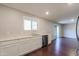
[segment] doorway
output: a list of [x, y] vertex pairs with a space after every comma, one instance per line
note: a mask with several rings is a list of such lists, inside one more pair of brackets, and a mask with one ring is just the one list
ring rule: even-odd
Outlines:
[[56, 25], [56, 38], [59, 38], [60, 36], [60, 29], [59, 25]]

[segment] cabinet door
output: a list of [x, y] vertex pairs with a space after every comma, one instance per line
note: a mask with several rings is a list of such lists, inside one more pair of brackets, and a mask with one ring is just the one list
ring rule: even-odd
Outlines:
[[40, 37], [35, 37], [31, 38], [31, 46], [30, 44], [31, 48], [30, 46], [29, 50], [33, 51], [37, 49], [42, 47], [42, 38]]
[[30, 43], [30, 39], [28, 38], [24, 39], [19, 40], [18, 44], [19, 42], [19, 54], [21, 55], [26, 54], [30, 52], [29, 50], [30, 46], [28, 46], [32, 43]]
[[5, 46], [1, 47], [0, 48], [0, 55], [5, 56], [14, 56], [19, 55], [18, 46], [17, 44], [12, 44], [8, 45]]

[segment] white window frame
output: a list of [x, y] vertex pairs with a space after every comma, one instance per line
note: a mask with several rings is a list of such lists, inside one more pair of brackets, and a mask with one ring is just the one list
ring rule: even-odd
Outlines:
[[[24, 19], [24, 30], [31, 30], [29, 31], [33, 30], [34, 31], [35, 30], [35, 32], [38, 28], [38, 23], [37, 21], [33, 20]], [[28, 26], [30, 26], [30, 29], [27, 29], [25, 25], [25, 21], [30, 21], [31, 23], [32, 24]], [[36, 23], [37, 27], [36, 29], [34, 29], [33, 28], [33, 22], [36, 22], [37, 24]]]

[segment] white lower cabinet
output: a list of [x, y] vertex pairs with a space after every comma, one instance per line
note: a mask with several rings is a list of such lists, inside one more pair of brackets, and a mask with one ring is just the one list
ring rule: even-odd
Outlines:
[[[40, 48], [42, 45], [42, 38], [40, 37], [32, 37], [34, 38], [30, 38], [18, 39], [17, 42], [13, 41], [12, 43], [12, 41], [2, 42], [0, 44], [0, 55], [3, 56], [16, 56], [26, 54], [31, 52], [35, 50], [36, 49]], [[10, 43], [10, 44], [9, 45], [9, 43]]]
[[42, 47], [42, 38], [38, 37], [39, 38], [34, 38], [24, 39], [19, 41], [19, 45], [20, 55], [29, 53], [30, 52], [34, 51], [34, 50], [39, 48]]
[[25, 54], [30, 52], [28, 51], [30, 46], [28, 45], [32, 44], [30, 42], [30, 38], [29, 40], [25, 39], [21, 40], [18, 42], [19, 46], [19, 55]]
[[6, 46], [0, 47], [0, 55], [3, 56], [15, 56], [19, 54], [18, 47], [18, 45], [16, 44], [11, 44]]

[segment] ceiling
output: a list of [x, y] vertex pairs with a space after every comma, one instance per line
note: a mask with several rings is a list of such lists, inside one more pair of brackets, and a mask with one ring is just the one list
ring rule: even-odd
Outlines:
[[[68, 20], [76, 18], [79, 14], [79, 4], [75, 4], [61, 3], [3, 3], [3, 5], [5, 5], [9, 7], [17, 9], [31, 14], [34, 15], [47, 19], [53, 21], [57, 22], [67, 19], [65, 20], [70, 19]], [[49, 13], [47, 16], [45, 13], [47, 10]]]

